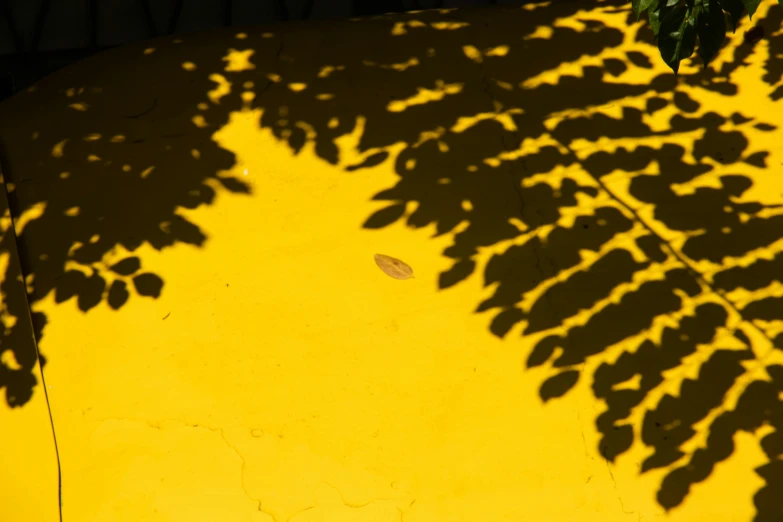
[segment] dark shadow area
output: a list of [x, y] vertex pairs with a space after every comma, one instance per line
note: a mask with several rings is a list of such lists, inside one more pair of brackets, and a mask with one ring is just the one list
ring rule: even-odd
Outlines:
[[[23, 406], [31, 399], [33, 390], [37, 384], [36, 367], [38, 359], [33, 332], [15, 240], [10, 220], [4, 221], [0, 226], [0, 252], [4, 257], [3, 261], [7, 263], [0, 290], [0, 317], [12, 318], [13, 324], [0, 320], [0, 354], [6, 356], [0, 363], [0, 389], [3, 389], [5, 402], [11, 407]], [[0, 201], [0, 210], [5, 214], [8, 210], [4, 201]], [[11, 351], [11, 359], [7, 358], [6, 349]], [[46, 363], [42, 359], [41, 364]]]
[[[198, 2], [186, 2], [182, 0], [135, 0], [132, 5], [105, 4], [94, 0], [85, 1], [71, 0], [63, 6], [55, 6], [51, 1], [18, 0], [15, 6], [13, 0], [0, 0], [0, 44], [7, 43], [10, 50], [4, 54], [0, 45], [0, 101], [32, 85], [41, 79], [71, 64], [100, 52], [136, 41], [143, 37], [153, 38], [160, 35], [186, 34], [194, 30], [300, 20], [342, 18], [346, 16], [371, 16], [444, 6], [443, 0], [352, 0], [344, 2], [305, 0], [259, 0], [244, 2], [233, 0], [202, 0]], [[47, 44], [75, 35], [88, 46], [74, 49], [47, 49]], [[484, 5], [495, 2], [489, 0], [463, 0], [464, 5]], [[65, 21], [58, 16], [64, 11], [70, 15]], [[520, 5], [532, 0], [515, 0]]]
[[[150, 78], [166, 77], [170, 84], [164, 93], [155, 81], [124, 82], [122, 63], [141, 57], [146, 46], [119, 49], [73, 65], [0, 106], [0, 155], [12, 217], [16, 220], [17, 243], [31, 307], [51, 294], [57, 304], [73, 300], [84, 313], [103, 301], [118, 311], [132, 295], [156, 299], [164, 287], [162, 276], [145, 270], [134, 251], [145, 244], [159, 251], [178, 243], [202, 246], [206, 238], [201, 230], [179, 212], [212, 203], [219, 188], [236, 193], [250, 193], [243, 181], [219, 173], [234, 166], [234, 155], [211, 144], [211, 135], [218, 129], [214, 126], [195, 126], [192, 119], [211, 82], [185, 70], [180, 65], [192, 56], [145, 61]], [[19, 367], [0, 369], [0, 385], [9, 406], [18, 407], [28, 402], [37, 383], [34, 374], [37, 355], [30, 348], [29, 329], [24, 328], [25, 303], [11, 301], [20, 308], [4, 310], [17, 324], [4, 330], [3, 346], [10, 348]], [[42, 339], [47, 321], [45, 314], [30, 311], [36, 339]], [[0, 285], [3, 296], [13, 291], [19, 280], [8, 273]]]
[[[338, 140], [364, 121], [359, 150], [367, 156], [345, 174], [394, 160], [399, 181], [373, 198], [385, 205], [362, 225], [374, 230], [402, 220], [412, 228], [434, 227], [437, 235], [453, 234], [453, 243], [442, 253], [454, 263], [438, 280], [443, 291], [476, 274], [483, 276], [488, 298], [478, 298], [475, 312], [487, 314], [490, 331], [515, 343], [512, 332], [535, 346], [521, 356], [528, 368], [541, 367], [552, 375], [539, 388], [544, 402], [563, 396], [586, 378], [605, 410], [596, 420], [602, 457], [614, 462], [639, 441], [652, 451], [640, 470], [667, 469], [657, 500], [666, 510], [684, 503], [691, 486], [707, 479], [716, 465], [732, 455], [734, 434], [772, 427], [760, 442], [770, 462], [755, 471], [767, 482], [755, 497], [757, 521], [780, 520], [783, 511], [781, 453], [783, 367], [768, 361], [783, 340], [775, 329], [783, 299], [768, 291], [780, 280], [783, 257], [776, 243], [783, 237], [783, 214], [779, 207], [746, 199], [771, 154], [753, 142], [778, 129], [776, 123], [743, 113], [754, 103], [742, 98], [734, 76], [745, 69], [759, 42], [740, 45], [725, 65], [678, 78], [664, 70], [648, 29], [632, 20], [627, 2], [615, 0], [547, 6], [416, 13], [358, 21], [287, 26], [266, 39], [255, 29], [231, 47], [254, 50], [252, 69], [225, 72], [227, 47], [214, 44], [210, 32], [180, 47], [167, 43], [142, 60], [136, 47], [113, 53], [112, 61], [134, 60], [149, 78], [165, 78], [173, 84], [165, 101], [154, 83], [138, 82], [127, 111], [106, 123], [94, 116], [122, 105], [102, 102], [101, 93], [83, 95], [90, 108], [44, 126], [48, 116], [38, 112], [18, 138], [4, 140], [20, 148], [33, 130], [40, 132], [29, 152], [42, 162], [32, 174], [8, 167], [14, 216], [21, 216], [45, 202], [45, 212], [27, 222], [18, 236], [32, 304], [53, 293], [58, 303], [74, 298], [85, 312], [103, 300], [119, 310], [131, 293], [156, 297], [166, 275], [146, 273], [132, 252], [145, 242], [158, 250], [177, 243], [203, 245], [205, 235], [176, 211], [213, 203], [215, 181], [231, 192], [248, 191], [240, 181], [219, 176], [234, 160], [210, 138], [243, 105], [242, 85], [255, 95], [252, 107], [263, 109], [261, 124], [299, 153], [308, 141], [308, 127], [315, 130], [315, 151], [326, 163], [339, 164]], [[764, 79], [774, 100], [783, 74], [776, 64], [783, 40], [773, 34]], [[699, 373], [651, 404], [674, 370], [699, 363]], [[218, 71], [233, 85], [231, 93], [198, 109], [217, 84], [208, 77]], [[98, 140], [69, 140], [59, 157], [51, 153], [65, 134], [57, 128], [68, 128], [68, 136], [102, 135]], [[119, 247], [130, 253], [116, 265], [103, 267], [100, 260]], [[708, 444], [688, 455], [681, 447], [701, 434]], [[98, 86], [120, 74], [116, 67], [89, 79]], [[761, 23], [781, 25], [781, 9], [773, 6]], [[721, 106], [705, 110], [700, 96], [723, 96]], [[480, 251], [501, 245], [500, 251], [484, 263]], [[619, 25], [608, 25], [600, 13], [618, 13]], [[401, 142], [407, 145], [395, 158], [385, 149]], [[186, 60], [198, 63], [196, 72], [177, 68]], [[739, 403], [727, 404], [730, 390], [738, 391]], [[662, 230], [683, 239], [680, 245], [664, 236]], [[74, 79], [88, 76], [77, 68], [69, 69]], [[46, 319], [34, 317], [39, 337]], [[595, 373], [584, 371], [587, 362], [597, 361]], [[195, 115], [207, 123], [200, 127], [191, 121]], [[31, 110], [20, 97], [18, 110]]]

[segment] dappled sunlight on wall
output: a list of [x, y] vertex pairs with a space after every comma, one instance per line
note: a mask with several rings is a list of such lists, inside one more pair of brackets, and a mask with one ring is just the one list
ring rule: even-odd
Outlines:
[[[158, 297], [164, 284], [160, 275], [145, 272], [140, 259], [133, 254], [143, 243], [160, 250], [178, 243], [201, 246], [206, 238], [196, 225], [182, 217], [181, 211], [212, 203], [216, 190], [247, 192], [247, 186], [237, 179], [221, 176], [216, 167], [232, 165], [231, 155], [211, 146], [200, 152], [201, 144], [209, 141], [209, 130], [200, 131], [177, 114], [160, 115], [155, 106], [166, 101], [145, 95], [143, 88], [131, 87], [139, 94], [134, 98], [126, 96], [124, 105], [119, 107], [102, 98], [102, 88], [81, 86], [58, 91], [48, 103], [66, 109], [67, 129], [38, 127], [53, 107], [42, 106], [25, 115], [25, 124], [4, 130], [7, 173], [7, 188], [15, 215], [15, 223], [31, 304], [53, 294], [58, 304], [76, 298], [78, 308], [86, 312], [103, 301], [114, 309], [122, 308], [132, 292], [147, 297]], [[46, 322], [46, 315], [33, 311], [36, 336], [41, 338]], [[34, 168], [14, 169], [17, 163], [25, 165], [33, 157]], [[14, 104], [3, 107], [13, 116]], [[16, 284], [14, 280], [6, 278], [2, 285]], [[78, 64], [72, 74], [78, 78]]]
[[[580, 390], [589, 390], [598, 454], [610, 466], [629, 458], [663, 511], [684, 508], [697, 485], [716, 479], [714, 469], [730, 460], [737, 440], [754, 439], [767, 461], [755, 469], [761, 483], [753, 499], [756, 521], [776, 520], [783, 504], [774, 492], [783, 487], [782, 318], [783, 200], [778, 99], [783, 88], [783, 9], [768, 4], [756, 16], [771, 37], [746, 44], [739, 30], [707, 71], [687, 62], [675, 78], [661, 61], [649, 30], [635, 20], [626, 2], [608, 1], [465, 11], [429, 11], [363, 21], [246, 29], [223, 41], [214, 33], [117, 51], [112, 61], [133, 60], [144, 79], [103, 103], [101, 84], [117, 82], [118, 68], [90, 74], [89, 84], [79, 84], [82, 64], [69, 70], [75, 86], [51, 102], [67, 112], [68, 129], [42, 126], [49, 108], [22, 119], [25, 94], [1, 109], [28, 123], [21, 129], [1, 129], [8, 156], [8, 185], [36, 332], [46, 355], [57, 358], [57, 347], [46, 345], [44, 300], [62, 303], [74, 299], [82, 312], [106, 305], [120, 313], [133, 294], [157, 299], [166, 288], [167, 273], [147, 268], [138, 250], [160, 251], [185, 245], [207, 249], [209, 223], [190, 218], [188, 212], [213, 205], [218, 193], [268, 201], [281, 186], [299, 182], [305, 191], [338, 169], [341, 183], [374, 186], [371, 211], [353, 226], [370, 235], [405, 226], [409, 235], [441, 242], [443, 269], [435, 278], [440, 299], [471, 295], [461, 313], [479, 315], [485, 328], [526, 367], [518, 379], [533, 379], [546, 408]], [[33, 392], [32, 365], [27, 365], [21, 402]], [[265, 223], [255, 222], [248, 242], [263, 241]], [[271, 137], [286, 145], [286, 154], [267, 149]], [[400, 515], [396, 508], [377, 505], [388, 517]], [[330, 502], [335, 492], [325, 486], [319, 494]], [[163, 91], [151, 77], [168, 83]]]
[[[593, 10], [574, 5], [553, 9], [541, 6], [476, 14], [477, 21], [460, 21], [460, 12], [418, 13], [405, 22], [390, 21], [387, 38], [368, 38], [360, 50], [347, 51], [347, 43], [295, 32], [277, 35], [278, 61], [266, 71], [258, 62], [256, 106], [264, 108], [261, 122], [298, 152], [309, 142], [324, 160], [336, 164], [347, 151], [338, 141], [363, 122], [357, 148], [367, 159], [348, 170], [394, 160], [400, 180], [373, 198], [387, 203], [366, 220], [365, 227], [377, 230], [398, 220], [454, 238], [444, 253], [454, 264], [439, 277], [444, 291], [468, 277], [483, 277], [489, 293], [474, 310], [486, 315], [492, 333], [518, 344], [528, 367], [548, 367], [540, 392], [544, 401], [567, 394], [580, 378], [591, 380], [595, 396], [607, 409], [596, 418], [602, 454], [612, 462], [637, 443], [649, 448], [640, 470], [667, 469], [657, 501], [667, 510], [682, 503], [692, 485], [705, 480], [716, 464], [731, 455], [733, 434], [783, 422], [778, 396], [783, 380], [778, 351], [781, 341], [779, 258], [783, 195], [777, 177], [777, 72], [776, 36], [753, 47], [735, 37], [710, 70], [698, 71], [695, 62], [677, 79], [664, 71], [644, 24], [633, 24], [627, 7], [607, 3]], [[760, 440], [771, 462], [758, 470], [769, 483], [756, 497], [760, 521], [781, 510], [771, 494], [779, 485], [777, 430]], [[770, 8], [763, 23], [779, 27], [780, 9]], [[601, 361], [591, 376], [583, 371], [586, 360]], [[407, 145], [396, 155], [388, 150], [401, 142]], [[238, 86], [251, 77], [234, 77]]]

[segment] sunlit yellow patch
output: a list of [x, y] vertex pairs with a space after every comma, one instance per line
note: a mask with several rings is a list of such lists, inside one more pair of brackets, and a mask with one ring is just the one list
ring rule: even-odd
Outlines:
[[448, 95], [454, 95], [460, 93], [463, 88], [463, 84], [459, 83], [447, 84], [440, 80], [436, 84], [436, 89], [417, 88], [418, 93], [405, 100], [399, 100], [390, 102], [387, 106], [387, 110], [391, 112], [402, 112], [411, 107], [437, 101], [441, 101]]
[[256, 96], [254, 92], [250, 91], [246, 91], [242, 92], [241, 97], [245, 105], [252, 103]]
[[451, 31], [461, 29], [469, 26], [470, 24], [466, 22], [435, 22], [430, 24], [433, 29], [444, 31]]
[[69, 139], [64, 139], [56, 144], [53, 148], [51, 154], [54, 158], [59, 158], [63, 157], [64, 153], [64, 148], [68, 140]]
[[227, 64], [224, 70], [227, 72], [240, 72], [255, 69], [255, 65], [252, 64], [250, 60], [255, 51], [252, 49], [242, 50], [230, 49], [227, 55], [223, 59]]
[[199, 128], [204, 128], [208, 126], [208, 125], [204, 116], [202, 115], [195, 115], [197, 116], [193, 116], [191, 120], [194, 125]]
[[216, 104], [219, 104], [221, 99], [231, 93], [231, 87], [232, 85], [223, 75], [217, 74], [210, 74], [209, 79], [213, 82], [217, 84], [217, 85], [214, 89], [208, 92], [208, 96], [211, 101]]
[[484, 53], [485, 56], [496, 57], [503, 57], [507, 56], [510, 51], [510, 47], [507, 45], [503, 45], [487, 49]]
[[496, 85], [500, 87], [505, 90], [510, 91], [514, 89], [514, 87], [511, 83], [500, 80], [494, 80]]
[[318, 77], [321, 78], [326, 78], [330, 76], [331, 74], [337, 70], [337, 68], [333, 66], [325, 65], [327, 66], [322, 66], [319, 72], [318, 73]]
[[493, 120], [500, 122], [504, 129], [510, 132], [517, 130], [517, 127], [513, 120], [513, 115], [522, 114], [523, 110], [515, 108], [501, 113], [481, 113], [474, 116], [460, 117], [455, 124], [450, 130], [455, 133], [461, 133], [484, 121]]
[[[682, 504], [667, 511], [655, 500], [665, 476], [711, 446], [717, 418], [731, 409], [753, 379], [771, 380], [764, 367], [782, 357], [772, 340], [783, 332], [783, 319], [742, 317], [759, 300], [783, 298], [783, 284], [773, 278], [757, 288], [720, 293], [711, 288], [723, 271], [780, 256], [783, 240], [721, 259], [720, 234], [781, 214], [782, 209], [741, 210], [739, 202], [781, 203], [779, 132], [759, 132], [751, 126], [780, 112], [764, 80], [771, 45], [755, 45], [726, 81], [740, 87], [740, 96], [728, 95], [690, 75], [698, 64], [684, 64], [677, 88], [659, 87], [671, 77], [652, 42], [637, 41], [637, 26], [628, 27], [629, 6], [564, 8], [565, 20], [547, 14], [554, 4], [504, 8], [494, 15], [439, 11], [362, 21], [366, 41], [328, 59], [347, 64], [353, 76], [400, 80], [389, 89], [399, 98], [361, 99], [360, 115], [338, 70], [294, 49], [285, 65], [285, 86], [296, 79], [307, 81], [306, 96], [294, 96], [288, 88], [266, 90], [263, 110], [250, 108], [254, 87], [281, 64], [257, 55], [257, 76], [237, 74], [238, 91], [221, 75], [211, 95], [213, 132], [193, 131], [179, 141], [162, 138], [159, 157], [140, 157], [150, 184], [150, 216], [143, 205], [87, 249], [126, 240], [138, 223], [150, 236], [129, 238], [133, 253], [117, 246], [92, 266], [38, 251], [32, 261], [57, 260], [57, 267], [107, 278], [101, 302], [85, 314], [84, 300], [42, 271], [27, 277], [44, 288], [62, 285], [34, 303], [49, 319], [42, 344], [55, 390], [51, 406], [58, 423], [58, 444], [92, 472], [69, 474], [69, 509], [85, 518], [153, 518], [383, 521], [548, 520], [617, 521], [665, 517], [673, 522], [725, 517], [752, 520], [754, 492], [765, 484], [755, 471], [770, 463], [757, 440], [775, 427], [733, 437], [732, 455], [691, 488]], [[57, 159], [28, 160], [30, 171], [72, 168], [78, 183], [82, 158], [91, 150], [118, 164], [133, 158], [125, 148], [78, 145], [87, 132], [126, 128], [133, 137], [168, 136], [168, 121], [77, 126], [72, 159], [60, 143]], [[750, 178], [754, 185], [739, 196], [712, 196], [717, 222], [697, 231], [681, 224], [700, 206], [678, 207], [681, 199], [730, 189], [726, 174]], [[688, 337], [680, 331], [706, 303], [719, 307], [729, 318], [681, 360], [664, 363]], [[705, 364], [720, 350], [747, 350], [754, 351], [727, 392], [711, 393]], [[134, 300], [140, 288], [108, 267], [134, 255], [142, 261], [139, 271], [160, 274], [166, 283], [161, 297]], [[697, 420], [666, 418], [652, 428], [668, 399], [685, 399], [693, 389], [715, 395]], [[649, 433], [676, 428], [688, 437], [668, 448], [683, 454], [665, 467], [640, 474], [639, 465], [661, 447]], [[687, 118], [746, 116], [754, 120], [705, 129], [702, 123], [675, 125], [675, 97], [686, 94], [700, 104]], [[168, 97], [172, 113], [200, 128], [207, 127], [198, 93]], [[405, 261], [417, 274], [402, 285], [377, 270], [372, 257], [378, 251]], [[727, 131], [740, 132], [750, 144], [737, 162], [723, 163], [712, 156]], [[182, 54], [197, 61], [205, 76], [239, 35], [228, 29], [222, 44], [201, 57], [196, 37], [192, 55]], [[679, 271], [696, 281], [694, 291], [673, 288], [634, 303], [643, 288], [667, 286]], [[542, 388], [567, 368], [579, 382], [558, 396], [544, 400]], [[689, 247], [707, 229], [718, 237], [708, 259], [688, 259]], [[541, 366], [528, 369], [530, 355], [547, 335], [564, 335]], [[643, 363], [625, 360], [644, 346], [660, 350], [662, 365], [651, 375]], [[600, 263], [619, 252], [638, 263], [625, 280]], [[599, 451], [619, 433], [632, 434], [621, 457], [609, 462]], [[106, 303], [115, 279], [127, 284], [132, 299], [118, 311]], [[676, 174], [648, 197], [636, 188], [640, 176], [666, 176]], [[727, 42], [714, 66], [731, 65], [742, 35]], [[49, 207], [61, 213], [95, 210], [77, 199]], [[216, 203], [193, 209], [176, 206], [205, 199], [207, 188], [217, 193]], [[592, 219], [608, 210], [629, 226], [616, 231], [609, 219]], [[184, 165], [170, 163], [172, 146], [186, 153]], [[497, 307], [474, 314], [479, 303], [494, 296]], [[20, 215], [20, 230], [46, 213]], [[652, 67], [634, 66], [629, 53], [639, 53]], [[494, 330], [508, 326], [507, 312], [518, 315], [503, 338]], [[42, 126], [51, 142], [70, 136]], [[126, 184], [140, 177], [105, 169]], [[179, 219], [192, 223], [208, 240], [200, 241]], [[472, 24], [470, 34], [436, 33]], [[541, 74], [524, 78], [525, 59]], [[515, 10], [529, 17], [526, 28], [517, 25]], [[174, 205], [158, 205], [171, 187]], [[595, 46], [577, 47], [586, 32]], [[708, 171], [686, 180], [688, 168]], [[542, 316], [547, 328], [530, 333]], [[74, 256], [82, 243], [67, 241]], [[560, 33], [572, 36], [559, 50]], [[650, 315], [662, 301], [666, 312]]]
[[23, 211], [21, 215], [16, 218], [14, 223], [17, 235], [20, 235], [24, 232], [26, 225], [40, 218], [45, 213], [47, 206], [47, 202], [40, 202]]
[[466, 57], [471, 60], [477, 63], [481, 63], [483, 60], [482, 54], [476, 47], [471, 45], [466, 45], [468, 46], [463, 46], [463, 51]]
[[421, 132], [418, 141], [412, 146], [418, 147], [427, 142], [433, 140], [437, 141], [445, 135], [447, 131], [444, 127], [440, 127], [434, 130], [426, 131]]
[[[0, 363], [8, 369], [12, 371], [19, 371], [23, 369], [17, 360], [12, 350], [10, 349], [3, 349], [0, 353]], [[6, 314], [1, 314], [0, 317], [6, 329], [13, 328], [17, 321], [16, 317]]]

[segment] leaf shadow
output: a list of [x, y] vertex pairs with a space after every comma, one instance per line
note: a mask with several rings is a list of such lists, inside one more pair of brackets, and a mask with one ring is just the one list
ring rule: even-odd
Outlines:
[[[401, 222], [453, 239], [443, 254], [453, 265], [438, 277], [443, 292], [471, 277], [482, 277], [488, 297], [479, 298], [474, 313], [486, 314], [490, 332], [520, 346], [520, 359], [547, 375], [539, 389], [543, 402], [563, 397], [585, 380], [606, 410], [594, 420], [602, 439], [597, 450], [608, 462], [623, 458], [637, 442], [652, 450], [640, 472], [665, 468], [657, 500], [667, 510], [683, 504], [692, 485], [707, 480], [717, 464], [732, 456], [734, 434], [772, 428], [760, 441], [769, 462], [755, 471], [766, 481], [755, 497], [758, 521], [775, 520], [783, 505], [775, 494], [783, 485], [780, 438], [782, 367], [773, 361], [781, 345], [779, 282], [783, 217], [778, 205], [752, 200], [772, 152], [763, 148], [778, 127], [741, 100], [737, 77], [751, 69], [760, 46], [741, 45], [724, 51], [732, 55], [714, 68], [676, 78], [662, 68], [643, 24], [628, 24], [628, 3], [616, 0], [458, 11], [438, 10], [339, 23], [296, 25], [237, 43], [261, 56], [253, 67], [228, 69], [239, 50], [211, 49], [208, 35], [198, 42], [199, 70], [171, 72], [164, 61], [149, 60], [147, 74], [173, 78], [178, 107], [205, 107], [181, 114], [149, 113], [138, 121], [118, 118], [116, 128], [100, 128], [102, 136], [125, 136], [122, 147], [80, 141], [65, 145], [64, 156], [50, 153], [59, 142], [50, 132], [30, 153], [43, 162], [31, 184], [10, 164], [12, 215], [19, 217], [47, 202], [45, 213], [30, 219], [18, 235], [25, 276], [34, 276], [30, 296], [33, 304], [52, 294], [63, 301], [74, 299], [85, 312], [104, 300], [118, 310], [135, 293], [156, 298], [165, 289], [163, 277], [135, 264], [132, 253], [143, 243], [159, 250], [175, 244], [204, 245], [205, 234], [176, 211], [214, 203], [216, 189], [247, 194], [240, 180], [223, 177], [235, 159], [210, 138], [234, 113], [247, 108], [263, 109], [259, 123], [298, 154], [309, 144], [323, 161], [352, 172], [392, 161], [399, 180], [372, 198], [383, 206], [362, 224], [370, 230]], [[762, 79], [774, 100], [782, 75], [776, 65], [783, 41], [773, 35]], [[343, 165], [339, 140], [358, 131], [360, 164]], [[253, 95], [250, 103], [236, 89], [208, 104], [203, 96], [220, 90], [221, 78]], [[88, 110], [67, 122], [85, 136], [96, 131]], [[111, 159], [113, 166], [140, 165], [107, 178], [105, 162], [90, 161], [90, 155]], [[101, 261], [118, 248], [127, 255], [104, 269]], [[143, 89], [132, 98], [146, 107], [152, 93]], [[44, 134], [42, 113], [22, 133], [35, 128]], [[38, 314], [34, 322], [39, 340], [46, 320]], [[707, 442], [689, 452], [682, 448], [701, 437]], [[772, 24], [780, 14], [770, 9], [763, 19]], [[206, 124], [193, 126], [194, 114]]]
[[[623, 457], [637, 440], [654, 451], [641, 470], [666, 469], [657, 500], [665, 510], [683, 504], [692, 485], [707, 480], [717, 463], [732, 455], [732, 434], [778, 423], [777, 381], [771, 378], [779, 366], [765, 362], [781, 343], [773, 333], [777, 297], [738, 302], [736, 290], [764, 293], [778, 281], [779, 205], [746, 200], [761, 169], [767, 168], [769, 153], [753, 143], [778, 127], [760, 115], [743, 114], [734, 77], [748, 67], [757, 48], [742, 44], [723, 51], [731, 57], [706, 70], [674, 77], [658, 66], [659, 57], [643, 24], [631, 23], [630, 37], [603, 17], [615, 11], [622, 22], [628, 9], [624, 2], [596, 2], [590, 7], [568, 3], [534, 8], [423, 13], [380, 20], [378, 31], [387, 35], [368, 39], [361, 53], [349, 52], [328, 36], [310, 41], [299, 33], [285, 34], [285, 52], [292, 65], [269, 71], [308, 87], [309, 97], [272, 85], [256, 103], [265, 111], [260, 124], [299, 151], [304, 138], [290, 123], [300, 120], [315, 128], [314, 150], [323, 160], [340, 165], [338, 138], [361, 128], [358, 150], [373, 164], [395, 143], [407, 144], [393, 159], [399, 181], [372, 198], [383, 206], [363, 223], [370, 230], [400, 222], [454, 238], [442, 254], [454, 262], [438, 279], [442, 291], [480, 273], [490, 294], [474, 311], [491, 315], [488, 329], [512, 343], [511, 332], [519, 333], [532, 350], [523, 356], [529, 366], [550, 372], [539, 388], [543, 402], [564, 396], [584, 379], [591, 379], [595, 398], [607, 408], [595, 421], [602, 438], [598, 450], [609, 462]], [[781, 508], [773, 493], [781, 484], [772, 441], [764, 446], [771, 463], [756, 470], [767, 482], [756, 496], [757, 520], [772, 520]], [[696, 378], [679, 377], [672, 394], [670, 373], [697, 364]], [[728, 112], [703, 105], [713, 95], [723, 96]], [[681, 448], [702, 435], [709, 442], [690, 454]], [[749, 401], [760, 393], [771, 406], [761, 410]], [[739, 283], [738, 269], [754, 275], [755, 283]], [[484, 262], [481, 251], [507, 245]], [[330, 56], [340, 56], [339, 67], [323, 67]], [[751, 257], [748, 267], [739, 268], [734, 260]], [[735, 406], [726, 402], [732, 393], [742, 397]], [[431, 102], [418, 102], [416, 94], [427, 93]], [[660, 233], [679, 237], [677, 246]], [[596, 371], [584, 374], [588, 362]], [[329, 93], [326, 100], [312, 93]]]

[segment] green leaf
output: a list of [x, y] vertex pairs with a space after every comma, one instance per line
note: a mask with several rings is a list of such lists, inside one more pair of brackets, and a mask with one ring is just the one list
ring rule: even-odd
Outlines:
[[660, 29], [661, 11], [660, 6], [658, 0], [655, 0], [649, 9], [648, 14], [650, 25], [655, 37], [657, 37]]
[[679, 53], [679, 59], [682, 60], [686, 59], [693, 55], [696, 43], [697, 31], [699, 20], [701, 17], [702, 9], [700, 6], [694, 8], [687, 18], [686, 26], [683, 32]]
[[742, 2], [749, 15], [749, 19], [752, 19], [753, 14], [755, 13], [761, 0], [742, 0]]
[[660, 53], [665, 62], [673, 71], [676, 75], [681, 58], [680, 55], [682, 44], [684, 34], [688, 25], [688, 9], [683, 6], [676, 6], [665, 14], [661, 21], [661, 25], [659, 30], [658, 45]]
[[693, 54], [696, 42], [698, 21], [702, 10], [701, 5], [692, 9], [682, 5], [678, 5], [666, 12], [661, 21], [658, 39], [658, 46], [662, 57], [676, 75], [678, 71], [680, 62]]
[[713, 9], [701, 16], [698, 25], [699, 47], [699, 54], [705, 68], [720, 49], [725, 39], [727, 29], [726, 24], [726, 20], [723, 11], [719, 9]]
[[736, 31], [737, 25], [745, 11], [745, 7], [743, 4], [742, 0], [719, 0], [719, 4], [723, 10], [729, 13], [732, 23], [732, 32]]
[[653, 4], [654, 0], [632, 0], [632, 7], [638, 21], [643, 12], [644, 12]]

